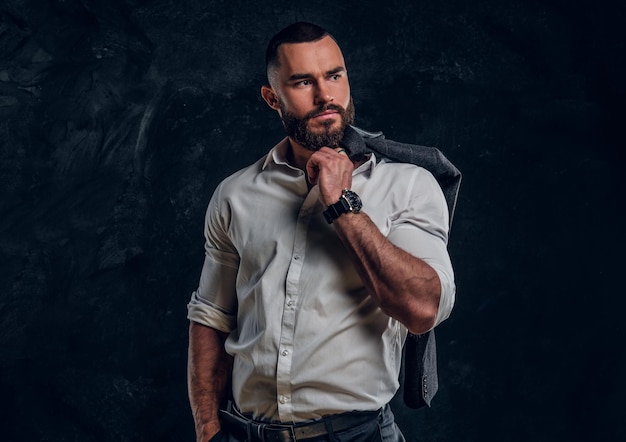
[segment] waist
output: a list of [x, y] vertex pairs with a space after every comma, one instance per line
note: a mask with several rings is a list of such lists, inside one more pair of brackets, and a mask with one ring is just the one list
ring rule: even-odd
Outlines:
[[355, 410], [377, 410], [391, 401], [397, 390], [393, 384], [386, 388], [380, 387], [377, 397], [365, 394], [354, 387], [355, 393], [345, 388], [353, 385], [348, 386], [337, 384], [334, 391], [322, 384], [318, 390], [312, 388], [292, 390], [288, 392], [288, 396], [279, 395], [278, 398], [269, 391], [258, 388], [255, 392], [248, 388], [233, 390], [233, 398], [245, 415], [259, 421], [268, 422], [286, 422], [298, 424], [319, 419], [327, 415], [341, 414]]
[[228, 410], [220, 410], [220, 419], [224, 428], [238, 438], [242, 440], [261, 442], [290, 442], [312, 440], [326, 437], [376, 421], [382, 420], [383, 409], [375, 411], [353, 411], [324, 417], [317, 420], [301, 422], [296, 424], [287, 424], [254, 420], [240, 413], [235, 407], [229, 406]]

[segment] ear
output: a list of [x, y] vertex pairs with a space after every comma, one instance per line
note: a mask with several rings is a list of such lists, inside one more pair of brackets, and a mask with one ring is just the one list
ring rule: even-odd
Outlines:
[[281, 110], [280, 109], [278, 98], [275, 92], [270, 86], [264, 85], [261, 89], [261, 95], [264, 100], [268, 105], [271, 108], [277, 111]]

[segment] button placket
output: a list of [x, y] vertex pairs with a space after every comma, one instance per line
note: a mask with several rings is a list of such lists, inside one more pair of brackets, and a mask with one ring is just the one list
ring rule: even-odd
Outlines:
[[291, 370], [293, 359], [293, 342], [297, 312], [295, 307], [300, 296], [300, 280], [305, 257], [307, 233], [312, 210], [317, 200], [316, 192], [310, 192], [303, 204], [298, 215], [296, 226], [292, 256], [286, 279], [286, 295], [283, 310], [279, 348], [279, 355], [277, 363], [277, 381], [278, 415], [281, 420], [288, 421], [293, 419], [291, 380]]

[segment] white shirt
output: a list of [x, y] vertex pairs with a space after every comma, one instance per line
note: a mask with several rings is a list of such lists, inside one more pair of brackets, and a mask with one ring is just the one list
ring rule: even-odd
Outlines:
[[[215, 191], [208, 208], [205, 227], [206, 255], [198, 287], [188, 305], [188, 319], [230, 333], [225, 345], [226, 351], [234, 357], [233, 378], [233, 397], [241, 411], [262, 419], [296, 422], [345, 411], [377, 409], [389, 402], [397, 390], [402, 348], [408, 331], [401, 323], [382, 312], [368, 294], [333, 227], [324, 220], [317, 185], [309, 191], [303, 171], [289, 165], [286, 160], [287, 139], [284, 139], [259, 161], [224, 180]], [[364, 211], [392, 243], [427, 262], [438, 273], [442, 287], [436, 325], [448, 317], [454, 302], [455, 289], [453, 271], [447, 251], [448, 211], [442, 191], [430, 172], [415, 165], [376, 160], [374, 154], [354, 171], [352, 189], [362, 198]]]

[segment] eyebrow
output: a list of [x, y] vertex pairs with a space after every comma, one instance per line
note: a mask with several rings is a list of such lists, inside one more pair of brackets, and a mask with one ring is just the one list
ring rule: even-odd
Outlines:
[[[312, 74], [306, 73], [296, 73], [291, 75], [288, 79], [288, 81], [293, 81], [305, 79], [313, 77], [312, 76]], [[341, 72], [345, 72], [346, 71], [345, 67], [342, 66], [338, 66], [334, 68], [325, 72], [325, 76], [330, 76]]]

